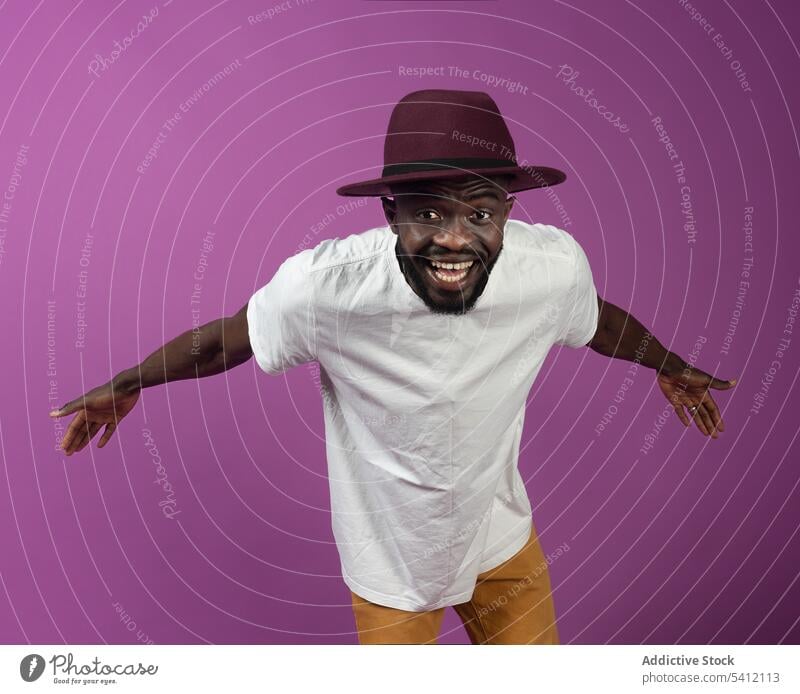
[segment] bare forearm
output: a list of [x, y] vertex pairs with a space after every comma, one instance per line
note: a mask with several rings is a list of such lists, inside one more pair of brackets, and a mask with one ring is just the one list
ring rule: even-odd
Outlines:
[[666, 349], [650, 331], [632, 315], [620, 308], [600, 298], [600, 313], [597, 332], [589, 345], [593, 350], [606, 356], [631, 361], [636, 361], [659, 372], [670, 373], [680, 371], [684, 366], [683, 360], [676, 354]]
[[126, 390], [139, 389], [178, 380], [215, 375], [244, 362], [252, 356], [247, 335], [246, 316], [246, 306], [236, 316], [218, 319], [184, 332], [152, 353], [139, 365], [123, 371], [114, 378], [114, 384]]

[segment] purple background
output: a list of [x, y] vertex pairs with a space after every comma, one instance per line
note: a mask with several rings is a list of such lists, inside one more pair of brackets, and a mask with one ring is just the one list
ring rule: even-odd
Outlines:
[[[714, 29], [710, 36], [679, 2], [299, 2], [253, 25], [247, 18], [277, 2], [6, 2], [0, 3], [0, 191], [10, 206], [0, 223], [0, 281], [4, 314], [2, 418], [0, 422], [0, 641], [7, 643], [355, 643], [354, 622], [331, 533], [321, 403], [310, 364], [270, 378], [251, 362], [225, 375], [148, 390], [108, 447], [66, 458], [55, 450], [57, 430], [47, 411], [141, 360], [160, 344], [191, 327], [194, 307], [201, 323], [238, 310], [288, 255], [328, 237], [349, 235], [385, 223], [377, 200], [343, 210], [335, 186], [375, 175], [381, 165], [383, 135], [392, 104], [409, 90], [434, 87], [489, 90], [510, 123], [520, 158], [564, 169], [569, 179], [557, 189], [569, 226], [541, 190], [520, 193], [514, 217], [560, 225], [578, 238], [591, 260], [599, 293], [630, 311], [687, 359], [699, 341], [698, 366], [741, 383], [717, 396], [727, 429], [715, 442], [671, 418], [657, 430], [666, 403], [650, 371], [641, 368], [620, 403], [614, 401], [629, 366], [585, 349], [551, 351], [531, 394], [520, 462], [544, 551], [569, 546], [550, 566], [562, 641], [568, 643], [800, 643], [797, 424], [800, 333], [792, 335], [759, 412], [750, 411], [779, 345], [797, 284], [798, 85], [800, 16], [794, 1], [695, 2]], [[659, 115], [684, 165], [696, 230], [693, 244], [684, 227], [680, 185], [651, 119]], [[201, 95], [168, 133], [149, 168], [136, 171], [167, 119], [217, 72], [238, 59], [241, 63]], [[621, 133], [557, 76], [561, 64], [580, 72], [574, 79], [630, 127]], [[87, 70], [95, 55], [107, 56], [154, 6], [159, 14], [105, 70]], [[741, 307], [737, 306], [745, 256], [744, 207], [753, 206], [753, 266]], [[165, 518], [154, 453], [144, 445], [148, 429], [174, 494], [178, 515]], [[468, 77], [400, 77], [400, 66], [462, 66]], [[441, 642], [467, 643], [457, 616], [448, 609]], [[194, 274], [208, 233], [215, 234], [193, 307]], [[522, 83], [516, 94], [473, 78], [475, 71]], [[80, 287], [85, 287], [85, 345], [77, 343]], [[595, 428], [612, 405], [618, 408], [599, 435]], [[733, 53], [727, 54], [712, 39], [717, 32]], [[730, 64], [747, 73], [742, 86]], [[48, 301], [55, 312], [48, 337]], [[656, 430], [651, 450], [639, 450]]]

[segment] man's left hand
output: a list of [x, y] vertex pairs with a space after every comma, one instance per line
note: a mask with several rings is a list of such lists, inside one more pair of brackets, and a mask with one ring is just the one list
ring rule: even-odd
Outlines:
[[729, 389], [735, 385], [737, 379], [721, 380], [682, 361], [684, 368], [663, 371], [657, 375], [658, 384], [664, 394], [673, 406], [676, 413], [685, 426], [690, 426], [690, 418], [694, 420], [698, 429], [705, 435], [717, 439], [720, 431], [724, 431], [724, 425], [718, 407], [709, 392], [710, 388], [725, 390]]

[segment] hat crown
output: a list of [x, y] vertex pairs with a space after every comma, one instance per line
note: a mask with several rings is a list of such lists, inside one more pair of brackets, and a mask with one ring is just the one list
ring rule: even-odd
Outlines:
[[522, 165], [517, 161], [514, 143], [506, 123], [493, 99], [486, 92], [430, 89], [412, 92], [404, 97], [393, 107], [384, 144], [384, 166], [380, 177], [344, 185], [336, 189], [339, 195], [393, 196], [395, 184], [416, 183], [456, 179], [472, 176], [505, 176], [508, 193], [559, 184], [565, 180], [566, 173], [547, 166]]
[[443, 159], [495, 159], [513, 163], [515, 159], [514, 142], [496, 103], [488, 94], [478, 91], [444, 90], [419, 90], [406, 95], [395, 105], [390, 118], [384, 148], [384, 166]]

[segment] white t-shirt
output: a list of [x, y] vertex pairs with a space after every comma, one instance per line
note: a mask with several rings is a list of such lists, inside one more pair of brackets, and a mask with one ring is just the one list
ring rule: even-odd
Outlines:
[[503, 249], [474, 308], [465, 315], [434, 315], [414, 292], [401, 272], [395, 252], [396, 235], [387, 226], [324, 241], [285, 260], [270, 281], [250, 298], [247, 313], [250, 342], [259, 367], [272, 375], [302, 363], [318, 360], [324, 413], [333, 531], [340, 557], [343, 580], [352, 591], [373, 603], [419, 612], [470, 600], [478, 574], [500, 564], [523, 547], [531, 531], [531, 506], [517, 465], [527, 394], [552, 344], [582, 347], [594, 336], [598, 319], [597, 295], [586, 254], [570, 234], [553, 226], [509, 220], [504, 229]]

